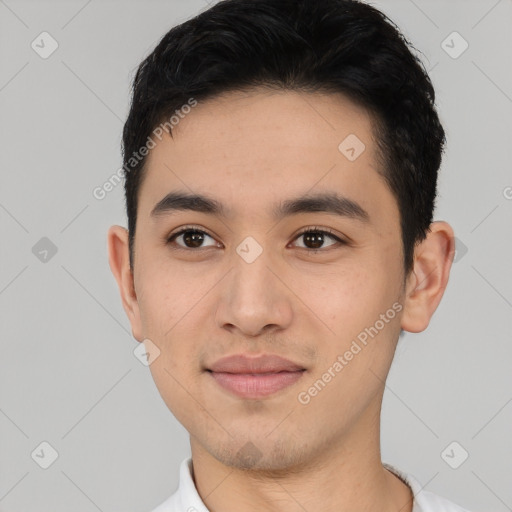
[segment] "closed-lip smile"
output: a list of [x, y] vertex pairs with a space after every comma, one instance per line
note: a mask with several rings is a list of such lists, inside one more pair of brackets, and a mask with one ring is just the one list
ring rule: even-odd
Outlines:
[[301, 378], [306, 369], [300, 365], [280, 356], [269, 354], [264, 354], [253, 357], [243, 354], [235, 354], [218, 360], [206, 369], [222, 388], [237, 396], [248, 399], [257, 399], [271, 395], [291, 385]]

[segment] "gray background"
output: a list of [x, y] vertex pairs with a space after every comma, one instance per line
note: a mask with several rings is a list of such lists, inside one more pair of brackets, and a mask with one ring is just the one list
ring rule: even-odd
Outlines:
[[[110, 224], [125, 224], [122, 184], [98, 201], [92, 193], [120, 168], [121, 131], [128, 107], [130, 82], [138, 64], [169, 28], [208, 7], [204, 0], [130, 1], [42, 1], [0, 0], [0, 177], [0, 308], [1, 316], [0, 399], [0, 511], [150, 511], [175, 490], [180, 461], [189, 454], [188, 435], [163, 404], [147, 368], [132, 353], [136, 347], [107, 263], [106, 232]], [[377, 3], [399, 26], [422, 53], [437, 90], [440, 113], [449, 142], [440, 177], [440, 193], [436, 218], [450, 221], [458, 238], [458, 251], [445, 297], [425, 334], [407, 334], [400, 342], [388, 382], [383, 407], [383, 460], [415, 475], [425, 487], [473, 511], [512, 511], [512, 371], [512, 280], [511, 65], [511, 0], [460, 1], [390, 0]], [[60, 45], [50, 57], [43, 59], [30, 46], [46, 30]], [[441, 44], [455, 30], [469, 43], [469, 49], [454, 59]], [[59, 454], [48, 470], [40, 467], [49, 450], [30, 456], [46, 440]], [[452, 465], [467, 451], [470, 457], [455, 470], [441, 456], [453, 440], [459, 444], [449, 454]], [[444, 44], [457, 54], [464, 43], [451, 35]], [[54, 255], [45, 240], [46, 236], [58, 250]]]

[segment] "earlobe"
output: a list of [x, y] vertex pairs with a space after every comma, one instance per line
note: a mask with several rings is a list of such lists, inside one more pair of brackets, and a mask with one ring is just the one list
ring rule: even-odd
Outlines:
[[138, 341], [142, 341], [140, 316], [139, 307], [135, 290], [132, 269], [130, 268], [129, 255], [128, 231], [123, 226], [111, 226], [107, 234], [108, 243], [109, 265], [118, 285], [124, 310], [129, 318], [134, 338]]
[[404, 302], [404, 311], [401, 326], [403, 330], [411, 332], [420, 332], [426, 329], [441, 300], [448, 282], [449, 274], [455, 251], [453, 230], [449, 224], [443, 221], [436, 221], [431, 224], [430, 229], [425, 239], [415, 247], [413, 269], [407, 280], [406, 291]]

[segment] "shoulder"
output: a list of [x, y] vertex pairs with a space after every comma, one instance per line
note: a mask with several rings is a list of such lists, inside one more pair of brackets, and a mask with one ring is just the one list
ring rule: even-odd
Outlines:
[[[427, 491], [422, 491], [417, 494], [415, 498], [420, 512], [469, 512], [468, 510], [463, 508], [449, 500], [431, 492]], [[417, 512], [414, 508], [412, 512]]]
[[413, 475], [406, 473], [391, 465], [384, 463], [383, 466], [387, 469], [392, 472], [405, 483], [409, 486], [414, 497], [414, 500], [412, 512], [469, 512], [469, 511], [447, 499], [424, 489], [418, 480]]
[[175, 493], [154, 509], [150, 512], [186, 512], [181, 509], [181, 505], [179, 497], [179, 491], [176, 491]]
[[178, 489], [168, 498], [154, 509], [150, 512], [209, 512], [199, 495], [195, 486], [193, 475], [193, 467], [191, 458], [190, 457], [183, 460], [180, 466], [180, 472]]

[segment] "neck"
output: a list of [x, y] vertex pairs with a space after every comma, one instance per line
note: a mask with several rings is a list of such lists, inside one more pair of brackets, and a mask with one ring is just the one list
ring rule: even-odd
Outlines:
[[194, 481], [199, 494], [210, 512], [301, 512], [319, 510], [326, 512], [368, 512], [378, 510], [382, 512], [411, 512], [413, 498], [409, 487], [396, 476], [383, 467], [380, 459], [379, 418], [373, 417], [364, 427], [359, 421], [351, 431], [342, 435], [333, 443], [331, 439], [317, 449], [314, 457], [306, 456], [298, 458], [298, 462], [283, 468], [240, 469], [235, 465], [225, 465], [214, 457], [191, 435], [191, 443]]

